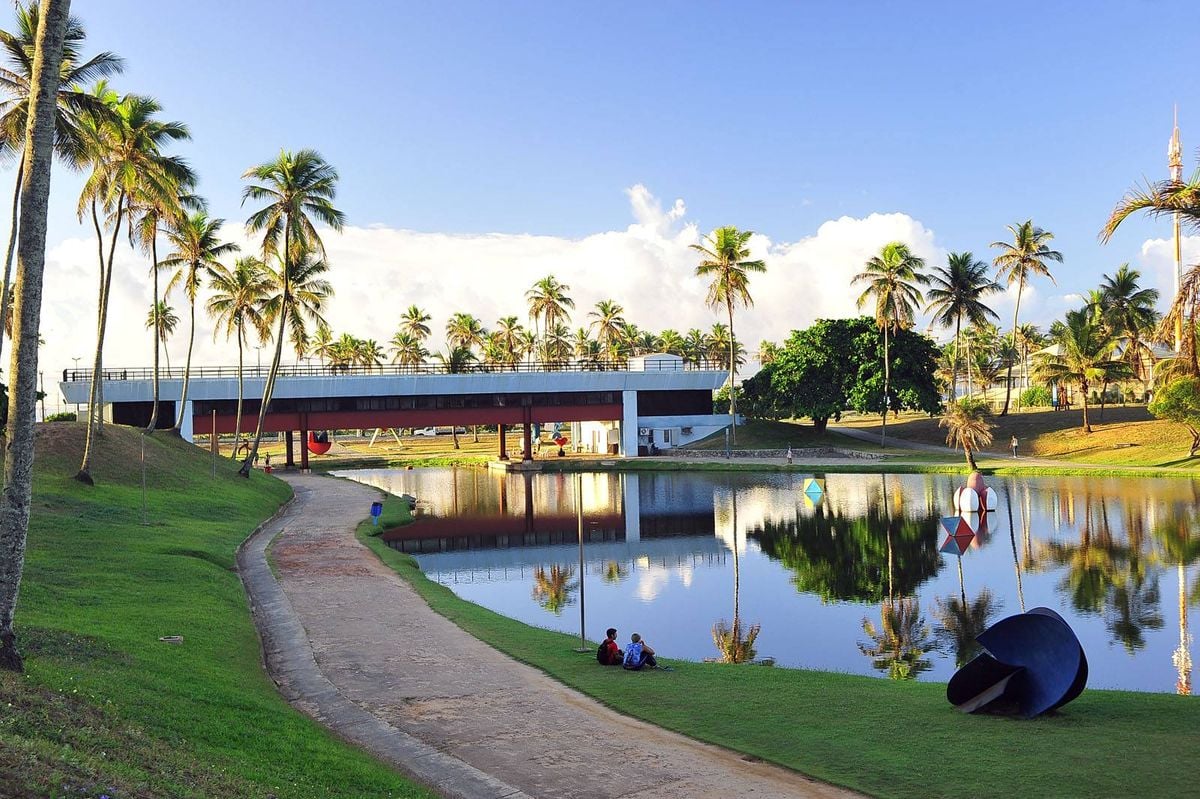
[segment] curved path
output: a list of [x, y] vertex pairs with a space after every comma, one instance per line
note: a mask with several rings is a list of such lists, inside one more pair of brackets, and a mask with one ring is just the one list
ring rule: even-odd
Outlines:
[[[263, 636], [268, 669], [289, 701], [346, 738], [389, 760], [447, 796], [588, 798], [629, 797], [850, 797], [851, 793], [774, 766], [744, 760], [736, 754], [623, 716], [485, 645], [436, 613], [400, 578], [354, 538], [354, 530], [380, 492], [349, 481], [317, 476], [284, 475], [297, 494], [287, 508], [253, 535], [239, 554], [239, 562]], [[277, 536], [271, 554], [281, 580], [277, 582], [266, 565], [266, 544]]]

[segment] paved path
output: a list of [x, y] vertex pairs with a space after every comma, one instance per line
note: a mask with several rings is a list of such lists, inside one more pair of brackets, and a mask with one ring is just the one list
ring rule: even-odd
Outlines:
[[[246, 544], [241, 557], [247, 570], [258, 564], [258, 577], [246, 576], [266, 643], [268, 667], [288, 700], [349, 739], [364, 745], [452, 797], [552, 797], [556, 799], [750, 797], [847, 797], [853, 794], [767, 764], [749, 762], [734, 754], [623, 716], [488, 647], [430, 609], [416, 593], [354, 538], [353, 531], [380, 492], [348, 481], [316, 476], [282, 475], [297, 491], [292, 505]], [[278, 533], [272, 553], [286, 597], [258, 599], [255, 590], [269, 590], [262, 577], [265, 543]]]

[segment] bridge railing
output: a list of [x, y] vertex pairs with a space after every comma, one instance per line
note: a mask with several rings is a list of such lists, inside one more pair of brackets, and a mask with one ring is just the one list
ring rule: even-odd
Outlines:
[[[306, 363], [281, 365], [278, 372], [279, 378], [298, 377], [389, 376], [405, 376], [466, 374], [547, 373], [624, 371], [645, 372], [724, 371], [727, 365], [711, 360], [689, 361], [668, 361], [650, 360], [638, 363], [632, 369], [628, 361], [552, 362], [524, 362], [513, 364], [495, 364], [477, 363], [461, 364], [425, 363], [412, 365], [386, 364], [371, 366], [357, 366]], [[153, 379], [154, 371], [151, 367], [105, 368], [102, 373], [104, 381], [136, 381]], [[190, 371], [191, 379], [237, 379], [238, 366], [193, 366]], [[91, 382], [93, 369], [63, 369], [62, 382]], [[266, 378], [269, 373], [269, 366], [254, 365], [242, 367], [242, 376], [247, 379]], [[178, 367], [158, 369], [159, 380], [183, 379], [185, 369]]]

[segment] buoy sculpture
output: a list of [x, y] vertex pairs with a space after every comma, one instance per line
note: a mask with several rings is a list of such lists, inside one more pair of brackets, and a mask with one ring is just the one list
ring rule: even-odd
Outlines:
[[310, 432], [307, 447], [310, 452], [317, 455], [321, 455], [325, 454], [330, 450], [332, 443], [329, 439], [329, 434], [326, 432]]
[[995, 490], [985, 485], [981, 473], [975, 470], [968, 478], [966, 485], [956, 489], [954, 496], [954, 507], [960, 513], [977, 513], [997, 510], [998, 496]]
[[1081, 695], [1087, 682], [1088, 666], [1085, 654], [1075, 634], [1059, 614], [1049, 608], [1037, 607], [1028, 612], [1008, 617], [993, 625], [975, 638], [986, 650], [958, 670], [947, 685], [947, 699], [961, 711], [971, 713], [1002, 700], [1015, 704], [1021, 716], [1031, 718], [1064, 705]]
[[814, 505], [818, 504], [824, 495], [825, 491], [825, 479], [811, 478], [804, 478], [802, 486], [802, 492], [807, 500]]

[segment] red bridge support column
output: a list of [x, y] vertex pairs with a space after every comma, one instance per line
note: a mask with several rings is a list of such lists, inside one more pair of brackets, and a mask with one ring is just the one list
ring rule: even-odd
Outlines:
[[500, 461], [504, 461], [508, 460], [506, 445], [505, 427], [502, 423], [498, 425], [499, 441], [499, 454], [498, 458]]
[[308, 473], [309, 469], [309, 453], [307, 444], [309, 436], [309, 432], [307, 428], [307, 419], [302, 422], [300, 433], [300, 448], [301, 460], [300, 464], [302, 472]]
[[288, 429], [285, 434], [286, 456], [285, 467], [290, 470], [295, 467], [294, 456], [294, 432]]

